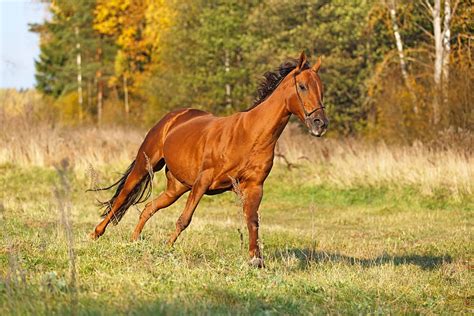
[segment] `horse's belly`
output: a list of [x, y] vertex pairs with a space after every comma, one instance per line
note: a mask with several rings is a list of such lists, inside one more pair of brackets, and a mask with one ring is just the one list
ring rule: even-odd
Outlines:
[[[185, 146], [181, 146], [176, 151], [167, 155], [165, 153], [165, 160], [167, 167], [175, 177], [177, 179], [181, 182], [191, 187], [195, 182], [198, 175], [202, 168], [202, 152], [197, 152]], [[237, 170], [226, 170], [225, 174], [218, 166], [214, 169], [213, 180], [209, 187], [210, 191], [219, 190], [227, 190], [232, 189], [233, 181], [237, 181]]]
[[164, 159], [167, 167], [175, 177], [177, 179], [184, 184], [191, 186], [196, 180], [202, 161], [204, 147], [204, 143], [201, 134], [194, 129], [190, 128], [182, 128], [180, 127], [169, 134], [164, 141], [163, 150]]

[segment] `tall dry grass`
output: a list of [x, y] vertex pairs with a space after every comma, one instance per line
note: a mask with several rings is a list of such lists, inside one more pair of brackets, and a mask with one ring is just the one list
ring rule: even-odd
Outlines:
[[[302, 131], [298, 125], [290, 124], [284, 132], [278, 144], [276, 161], [282, 165], [299, 167], [311, 183], [319, 185], [329, 184], [341, 187], [389, 185], [416, 185], [426, 194], [434, 194], [438, 188], [446, 189], [454, 195], [465, 194], [472, 194], [474, 160], [470, 146], [429, 146], [418, 142], [410, 146], [389, 146], [381, 142], [375, 144], [353, 139], [338, 140], [327, 138], [313, 138]], [[116, 164], [128, 165], [133, 158], [147, 131], [122, 127], [108, 127], [98, 128], [93, 126], [63, 127], [52, 124], [37, 122], [22, 115], [13, 117], [0, 116], [1, 129], [0, 144], [0, 164], [13, 164], [21, 166], [31, 166], [52, 167], [64, 158], [68, 159], [74, 170], [86, 170], [91, 166], [98, 167]]]
[[0, 146], [0, 164], [12, 163], [21, 166], [30, 166], [51, 167], [64, 159], [68, 159], [74, 169], [85, 169], [91, 165], [100, 167], [105, 165], [129, 163], [136, 153], [137, 149], [145, 134], [143, 131], [114, 127], [98, 128], [94, 126], [80, 126], [74, 127], [62, 126], [26, 120], [19, 117], [0, 122], [1, 127]]
[[446, 189], [454, 195], [465, 194], [471, 194], [474, 181], [474, 158], [472, 152], [472, 147], [466, 147], [454, 145], [432, 146], [417, 142], [410, 146], [388, 146], [384, 142], [370, 143], [353, 139], [338, 140], [326, 138], [316, 139], [302, 133], [297, 126], [291, 125], [284, 131], [276, 151], [283, 156], [280, 161], [309, 168], [310, 172], [308, 176], [316, 184], [331, 184], [341, 187], [364, 186], [375, 186], [389, 184], [416, 186], [420, 188], [424, 194], [433, 194], [438, 189]]

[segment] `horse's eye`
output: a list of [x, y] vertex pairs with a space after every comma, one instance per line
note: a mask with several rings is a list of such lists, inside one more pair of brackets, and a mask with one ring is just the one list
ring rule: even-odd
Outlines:
[[299, 84], [300, 91], [301, 90], [303, 91], [306, 90], [306, 88], [304, 84], [300, 83]]

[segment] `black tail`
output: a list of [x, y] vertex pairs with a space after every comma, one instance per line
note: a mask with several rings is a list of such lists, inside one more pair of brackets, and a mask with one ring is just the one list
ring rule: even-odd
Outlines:
[[[143, 202], [147, 200], [151, 194], [152, 188], [153, 173], [147, 173], [141, 180], [132, 190], [127, 196], [123, 204], [117, 209], [112, 218], [111, 221], [114, 225], [117, 225], [130, 206]], [[102, 214], [102, 218], [106, 217], [110, 212], [115, 201], [118, 196], [123, 188], [125, 183], [135, 164], [135, 161], [133, 161], [121, 178], [113, 184], [107, 187], [88, 190], [89, 191], [97, 191], [108, 190], [116, 186], [117, 186], [116, 191], [111, 199], [103, 202], [99, 201], [99, 205], [105, 209]]]

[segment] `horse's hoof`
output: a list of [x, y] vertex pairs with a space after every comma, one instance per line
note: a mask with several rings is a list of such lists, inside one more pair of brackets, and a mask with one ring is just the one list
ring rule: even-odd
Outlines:
[[95, 231], [89, 234], [90, 239], [95, 240], [97, 240], [99, 238], [99, 234], [98, 236]]
[[167, 243], [166, 241], [166, 246], [171, 249], [172, 248], [174, 248], [174, 244], [175, 244], [177, 238], [176, 238], [174, 234], [168, 239]]
[[262, 258], [253, 257], [253, 258], [248, 261], [250, 262], [248, 262], [251, 267], [260, 268], [264, 268], [264, 262]]

